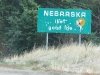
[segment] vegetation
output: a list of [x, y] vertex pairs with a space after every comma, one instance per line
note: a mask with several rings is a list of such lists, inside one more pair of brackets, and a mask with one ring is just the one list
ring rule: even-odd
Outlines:
[[[84, 41], [89, 42], [93, 42], [95, 44], [99, 44], [100, 42], [100, 8], [100, 1], [98, 0], [79, 0], [0, 0], [0, 53], [2, 57], [10, 55], [8, 56], [10, 56], [14, 54], [20, 54], [26, 51], [28, 51], [32, 50], [33, 47], [37, 47], [45, 45], [45, 33], [37, 33], [37, 12], [38, 8], [42, 7], [47, 8], [45, 7], [52, 8], [66, 8], [64, 9], [70, 8], [74, 8], [91, 9], [92, 11], [92, 21], [93, 19], [92, 26], [92, 34], [90, 35], [83, 35], [82, 38], [83, 43]], [[72, 40], [72, 42], [76, 42], [78, 37], [78, 35], [70, 34], [49, 34], [49, 45], [51, 46], [56, 45], [61, 45], [66, 43], [69, 44]]]
[[[63, 46], [59, 48], [60, 47], [54, 48], [55, 47], [49, 48], [49, 50], [48, 51], [41, 47], [42, 48], [38, 48], [34, 50], [36, 51], [31, 51], [30, 53], [26, 53], [23, 55], [17, 56], [15, 55], [14, 57], [10, 58], [5, 58], [3, 61], [3, 62], [8, 64], [9, 65], [14, 65], [21, 69], [39, 70], [43, 70], [52, 71], [52, 70], [59, 71], [64, 71], [74, 73], [94, 73], [99, 74], [100, 72], [100, 59], [99, 61], [100, 57], [100, 47], [96, 46], [95, 46], [92, 44], [87, 45], [87, 46], [83, 44], [80, 46], [76, 44], [73, 44], [69, 45], [63, 45]], [[91, 75], [89, 74], [83, 74], [86, 75]]]

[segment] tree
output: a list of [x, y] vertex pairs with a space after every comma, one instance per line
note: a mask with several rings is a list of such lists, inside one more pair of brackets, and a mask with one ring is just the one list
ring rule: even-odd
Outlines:
[[19, 53], [17, 54], [23, 53], [26, 49], [27, 51], [32, 49], [32, 47], [36, 44], [41, 45], [39, 44], [43, 42], [42, 37], [42, 35], [38, 33], [37, 32], [37, 26], [36, 22], [37, 14], [38, 5], [33, 1], [35, 0], [15, 0], [17, 1], [13, 0], [14, 1], [10, 0], [9, 1], [7, 0], [2, 0], [1, 3], [2, 1], [2, 5], [3, 9], [1, 9], [3, 16], [2, 14], [2, 18], [4, 25], [3, 24], [5, 32], [3, 33], [5, 37], [5, 41], [7, 52], [10, 51], [8, 52], [15, 53]]

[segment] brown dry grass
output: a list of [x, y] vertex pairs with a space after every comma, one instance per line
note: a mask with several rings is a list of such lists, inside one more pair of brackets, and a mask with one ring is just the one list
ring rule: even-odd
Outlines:
[[82, 75], [93, 75], [88, 73], [99, 73], [100, 71], [100, 46], [95, 46], [91, 44], [87, 45], [87, 46], [83, 44], [80, 46], [76, 44], [72, 44], [70, 45], [65, 45], [60, 48], [49, 48], [49, 50], [44, 50], [46, 49], [40, 48], [36, 49], [36, 50], [29, 53], [25, 53], [24, 55], [19, 56], [15, 56], [11, 58], [5, 58], [4, 61], [9, 64], [19, 65], [23, 66], [28, 69], [33, 69], [48, 70], [57, 70], [70, 72], [85, 73]]

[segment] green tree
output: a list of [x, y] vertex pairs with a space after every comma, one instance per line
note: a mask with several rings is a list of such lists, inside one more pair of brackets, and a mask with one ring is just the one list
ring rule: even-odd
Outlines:
[[3, 27], [4, 25], [4, 29], [2, 29], [6, 31], [3, 33], [5, 37], [4, 40], [5, 38], [5, 42], [4, 42], [6, 46], [5, 46], [7, 50], [7, 52], [16, 53], [21, 54], [19, 53], [23, 53], [25, 50], [29, 51], [35, 44], [40, 45], [41, 45], [42, 41], [43, 42], [42, 38], [42, 34], [37, 33], [37, 23], [36, 25], [37, 18], [36, 20], [37, 16], [37, 12], [38, 6], [34, 1], [35, 0], [15, 0], [17, 1], [13, 0], [3, 0], [1, 1], [2, 7], [1, 11], [2, 17], [2, 22], [4, 23]]

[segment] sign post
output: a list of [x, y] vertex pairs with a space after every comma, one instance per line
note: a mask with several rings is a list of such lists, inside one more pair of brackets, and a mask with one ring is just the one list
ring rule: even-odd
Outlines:
[[48, 33], [46, 33], [46, 50], [48, 50]]
[[79, 34], [79, 45], [81, 45], [81, 34]]

